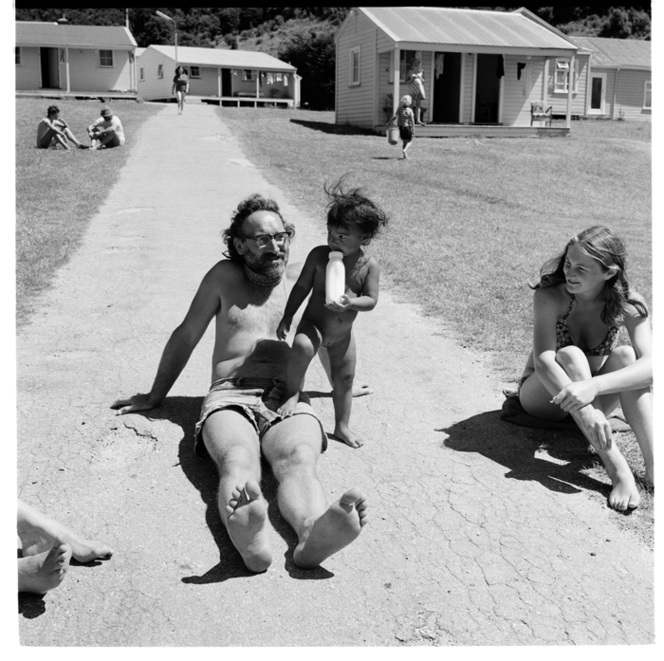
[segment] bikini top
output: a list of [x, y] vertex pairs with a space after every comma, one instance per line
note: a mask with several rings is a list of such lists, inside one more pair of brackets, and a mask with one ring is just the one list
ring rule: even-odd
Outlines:
[[[612, 326], [609, 329], [605, 338], [598, 346], [591, 350], [583, 352], [589, 356], [609, 356], [617, 344], [619, 328]], [[571, 297], [569, 308], [563, 319], [556, 322], [556, 338], [557, 344], [556, 351], [564, 347], [574, 345], [570, 335], [567, 323], [567, 319], [572, 309], [575, 299], [574, 295], [570, 295]]]

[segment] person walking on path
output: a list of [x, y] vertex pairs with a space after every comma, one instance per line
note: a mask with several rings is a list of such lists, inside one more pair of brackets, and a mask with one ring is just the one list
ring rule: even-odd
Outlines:
[[59, 144], [66, 150], [70, 150], [66, 140], [71, 141], [79, 149], [89, 149], [90, 147], [81, 143], [75, 136], [65, 121], [60, 118], [60, 110], [57, 106], [53, 105], [48, 107], [46, 117], [42, 119], [38, 125], [37, 132], [37, 147], [41, 149], [46, 149]]
[[[652, 332], [644, 299], [630, 288], [625, 271], [626, 249], [620, 238], [604, 226], [592, 226], [570, 239], [561, 255], [543, 265], [539, 281], [534, 287], [534, 346], [519, 385], [519, 400], [527, 413], [543, 419], [558, 420], [571, 415], [603, 461], [613, 485], [608, 505], [622, 511], [637, 508], [640, 498], [631, 470], [613, 439], [607, 416], [620, 404], [627, 421], [633, 429], [644, 459], [646, 483], [654, 484], [653, 434], [653, 397]], [[616, 346], [620, 327], [627, 329], [632, 346]]]
[[178, 114], [182, 114], [186, 96], [189, 92], [189, 78], [183, 66], [177, 66], [175, 70], [175, 75], [173, 79], [172, 94], [175, 94], [177, 99]]
[[250, 572], [264, 572], [272, 562], [267, 525], [267, 505], [259, 488], [261, 455], [268, 461], [279, 483], [278, 500], [280, 511], [299, 536], [293, 562], [304, 568], [313, 568], [357, 538], [366, 522], [366, 498], [358, 489], [350, 489], [326, 509], [323, 488], [316, 474], [317, 461], [328, 440], [304, 393], [293, 415], [283, 418], [276, 413], [284, 394], [286, 367], [291, 348], [274, 338], [288, 295], [286, 270], [294, 228], [283, 219], [277, 203], [254, 194], [240, 203], [224, 236], [229, 258], [220, 261], [205, 275], [185, 317], [166, 343], [151, 392], [116, 401], [111, 406], [121, 414], [150, 409], [162, 403], [214, 317], [216, 326], [211, 390], [205, 398], [195, 432], [197, 454], [208, 453], [216, 463], [220, 476], [218, 508], [230, 538]]

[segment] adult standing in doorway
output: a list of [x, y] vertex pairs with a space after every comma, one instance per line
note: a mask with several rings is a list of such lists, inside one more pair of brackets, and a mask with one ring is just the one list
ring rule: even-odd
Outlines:
[[413, 101], [415, 120], [415, 125], [425, 125], [421, 120], [421, 101], [426, 98], [424, 87], [423, 71], [421, 65], [421, 61], [419, 57], [415, 56], [412, 61], [408, 76], [409, 88], [409, 93]]

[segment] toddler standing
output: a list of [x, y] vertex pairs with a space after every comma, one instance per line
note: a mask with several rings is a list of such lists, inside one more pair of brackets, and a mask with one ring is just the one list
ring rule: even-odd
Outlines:
[[[375, 258], [367, 255], [364, 248], [387, 222], [387, 216], [378, 206], [362, 194], [360, 189], [343, 190], [340, 182], [326, 192], [330, 200], [327, 216], [328, 237], [327, 244], [315, 247], [307, 257], [302, 271], [289, 296], [282, 319], [277, 330], [278, 339], [284, 340], [291, 325], [293, 317], [311, 291], [311, 296], [297, 330], [287, 368], [285, 397], [279, 412], [283, 417], [292, 414], [304, 385], [305, 374], [310, 362], [321, 346], [327, 350], [330, 364], [335, 414], [335, 436], [351, 447], [358, 448], [364, 443], [349, 427], [356, 359], [356, 350], [352, 327], [358, 312], [372, 310], [378, 301], [380, 268]], [[325, 287], [326, 269], [331, 251], [342, 252], [345, 271], [345, 293], [340, 300], [329, 304], [325, 304]]]

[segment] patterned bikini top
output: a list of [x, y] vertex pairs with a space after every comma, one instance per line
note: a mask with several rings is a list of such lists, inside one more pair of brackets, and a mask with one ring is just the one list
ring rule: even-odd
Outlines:
[[[567, 324], [567, 319], [572, 309], [575, 299], [574, 295], [570, 295], [571, 297], [569, 308], [563, 319], [556, 322], [556, 332], [557, 350], [567, 346], [575, 346], [571, 338]], [[583, 352], [589, 356], [609, 356], [617, 344], [619, 328], [611, 326], [604, 340], [598, 346], [591, 350]]]

